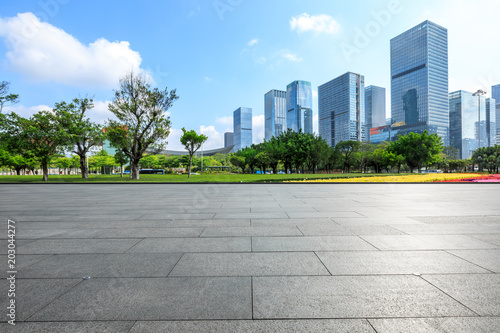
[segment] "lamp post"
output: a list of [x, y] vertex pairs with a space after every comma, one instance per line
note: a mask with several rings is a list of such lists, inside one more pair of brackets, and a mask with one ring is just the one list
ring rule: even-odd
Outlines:
[[486, 95], [487, 93], [484, 91], [480, 89], [477, 92], [473, 93], [473, 96], [478, 96], [478, 148], [481, 148], [481, 127], [480, 106], [480, 99], [482, 95]]

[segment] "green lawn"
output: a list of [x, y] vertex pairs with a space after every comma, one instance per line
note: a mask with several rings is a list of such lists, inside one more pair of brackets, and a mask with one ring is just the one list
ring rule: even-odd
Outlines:
[[[280, 182], [292, 180], [314, 179], [327, 178], [340, 178], [370, 176], [375, 176], [375, 174], [365, 174], [355, 173], [353, 174], [291, 174], [287, 175], [283, 174], [274, 175], [270, 174], [266, 175], [256, 174], [215, 174], [193, 175], [188, 179], [187, 175], [152, 175], [144, 174], [140, 175], [140, 180], [131, 180], [128, 175], [121, 178], [120, 175], [89, 175], [89, 179], [82, 179], [80, 175], [49, 175], [49, 179], [48, 183], [126, 183], [143, 182], [160, 183], [164, 182], [168, 183], [172, 182], [179, 183], [237, 183], [241, 182], [245, 183], [250, 182]], [[33, 176], [8, 176], [0, 175], [0, 183], [43, 183], [41, 175]], [[391, 174], [382, 174], [386, 176]]]

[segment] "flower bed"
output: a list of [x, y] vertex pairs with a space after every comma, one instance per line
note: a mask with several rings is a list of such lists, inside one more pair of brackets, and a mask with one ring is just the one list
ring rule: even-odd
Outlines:
[[346, 178], [324, 179], [307, 180], [307, 179], [299, 181], [290, 181], [293, 182], [321, 183], [325, 182], [338, 183], [349, 182], [356, 183], [371, 182], [375, 183], [386, 182], [414, 183], [425, 182], [436, 182], [459, 181], [462, 179], [475, 179], [482, 176], [478, 174], [453, 173], [451, 174], [415, 174], [395, 176], [394, 175], [388, 176], [374, 176], [356, 177]]
[[434, 182], [489, 182], [500, 183], [500, 174], [495, 174], [491, 175], [478, 175], [474, 177], [470, 177], [458, 179], [437, 180]]

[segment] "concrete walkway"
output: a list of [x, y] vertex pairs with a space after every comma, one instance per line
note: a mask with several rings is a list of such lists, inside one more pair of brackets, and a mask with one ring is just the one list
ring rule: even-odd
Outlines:
[[500, 332], [500, 184], [386, 184], [176, 185], [88, 185], [0, 185], [1, 252], [3, 263], [3, 275], [7, 277], [7, 218], [16, 221], [16, 328], [7, 325], [8, 281], [1, 279], [1, 331], [12, 332], [361, 332]]

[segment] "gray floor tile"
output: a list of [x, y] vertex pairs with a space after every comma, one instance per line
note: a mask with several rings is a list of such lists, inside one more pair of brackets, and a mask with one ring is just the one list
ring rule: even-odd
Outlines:
[[318, 256], [326, 266], [332, 275], [359, 275], [382, 274], [413, 274], [417, 273], [421, 274], [458, 273], [490, 273], [482, 268], [445, 252], [438, 251], [363, 251], [361, 252], [317, 252]]
[[447, 251], [453, 254], [468, 261], [484, 268], [500, 274], [500, 249], [498, 250], [453, 250]]
[[492, 244], [499, 246], [500, 246], [500, 233], [496, 232], [498, 233], [486, 234], [478, 234], [470, 235], [470, 237]]
[[[53, 255], [16, 255], [15, 258], [15, 262], [13, 263], [15, 266], [16, 270], [21, 270], [46, 259], [51, 257]], [[8, 256], [6, 255], [0, 255], [1, 260], [6, 271], [10, 270], [7, 265], [12, 263], [8, 263]]]
[[166, 277], [181, 257], [182, 253], [171, 253], [157, 254], [153, 253], [139, 254], [128, 253], [126, 254], [92, 254], [56, 255], [18, 272], [18, 278], [81, 278], [86, 276], [97, 277]]
[[385, 225], [372, 225], [340, 226], [332, 223], [328, 225], [302, 225], [298, 227], [303, 234], [307, 236], [316, 235], [399, 235], [404, 233], [389, 226]]
[[343, 250], [348, 251], [375, 250], [377, 249], [375, 248], [357, 236], [306, 236], [302, 237], [252, 237], [252, 251], [258, 252], [279, 251], [339, 251]]
[[[34, 314], [75, 286], [83, 280], [81, 279], [16, 279], [15, 284], [16, 317], [16, 321], [23, 321], [28, 319]], [[1, 290], [5, 292], [5, 293], [0, 300], [1, 309], [7, 309], [9, 299], [6, 297], [8, 288], [7, 280], [5, 278], [0, 281]], [[6, 321], [8, 317], [4, 316], [1, 320]]]
[[251, 333], [264, 332], [328, 332], [345, 333], [349, 332], [364, 333], [375, 333], [366, 320], [352, 319], [346, 319], [342, 320], [267, 320], [263, 321], [255, 320], [209, 321], [194, 321], [190, 322], [186, 321], [162, 321], [164, 322], [152, 321], [148, 322], [142, 321], [138, 321], [133, 327], [130, 333], [146, 332], [169, 332], [173, 333], [178, 332], [230, 333], [239, 332], [247, 332]]
[[332, 219], [338, 224], [344, 226], [348, 226], [365, 225], [363, 226], [372, 225], [384, 225], [419, 224], [425, 224], [422, 222], [420, 222], [411, 218], [404, 217], [396, 218], [392, 217], [382, 218], [371, 217], [345, 218], [341, 218], [337, 217]]
[[303, 236], [300, 230], [295, 227], [278, 226], [264, 227], [260, 227], [253, 226], [249, 227], [207, 227], [203, 232], [200, 237], [220, 237], [255, 236]]
[[[116, 333], [118, 332], [125, 333], [129, 332], [135, 322], [133, 321], [103, 321], [101, 322], [17, 322], [15, 326], [6, 326], [9, 324], [0, 324], [0, 331], [4, 332], [21, 333], [50, 333], [54, 332], [61, 333], [86, 333], [90, 332], [109, 333]], [[2, 330], [2, 325], [5, 327], [5, 331]]]
[[19, 254], [54, 254], [63, 253], [67, 254], [88, 253], [123, 253], [139, 242], [140, 242], [140, 239], [44, 239], [40, 240], [36, 240], [28, 244], [20, 246], [17, 249]]
[[402, 333], [406, 332], [421, 333], [454, 333], [458, 332], [463, 333], [488, 333], [497, 332], [500, 327], [500, 318], [486, 318], [413, 318], [391, 319], [370, 319], [369, 321], [378, 333]]
[[337, 225], [332, 219], [325, 217], [321, 218], [302, 218], [296, 219], [298, 218], [290, 219], [259, 219], [251, 218], [251, 225], [257, 227], [283, 226], [294, 226], [305, 225], [322, 224], [326, 224], [330, 223], [336, 225]]
[[460, 234], [487, 234], [496, 232], [500, 234], [500, 227], [496, 227], [486, 226], [478, 224], [438, 224], [424, 225], [421, 224], [417, 225], [398, 225], [393, 227], [408, 234], [421, 235], [449, 234], [455, 235]]
[[251, 319], [252, 315], [251, 302], [251, 278], [244, 277], [220, 278], [174, 278], [110, 279], [98, 278], [85, 281], [46, 307], [30, 319], [36, 321], [123, 320], [152, 320], [223, 319]]
[[432, 250], [455, 249], [487, 249], [498, 248], [497, 246], [462, 235], [382, 235], [364, 236], [361, 237], [375, 247], [381, 250]]
[[254, 303], [254, 318], [265, 319], [290, 318], [371, 318], [394, 317], [471, 316], [475, 314], [442, 292], [435, 288], [419, 277], [409, 276], [350, 276], [346, 277], [335, 276], [331, 277], [253, 277]]
[[179, 252], [247, 252], [251, 251], [251, 241], [250, 237], [226, 237], [224, 238], [149, 238], [145, 239], [129, 250], [130, 253], [156, 253]]
[[[500, 216], [436, 216], [420, 216], [418, 217], [414, 217], [414, 219], [423, 222], [427, 224], [468, 224], [472, 223], [483, 224], [488, 224], [492, 222], [500, 223]], [[457, 200], [457, 202], [462, 202], [461, 200]]]
[[428, 275], [422, 276], [429, 282], [469, 308], [481, 316], [500, 316], [500, 275], [496, 274], [476, 274], [474, 275]]
[[327, 270], [315, 254], [311, 252], [305, 253], [298, 252], [290, 253], [280, 253], [275, 252], [271, 253], [186, 253], [179, 262], [169, 276], [262, 276], [285, 275], [329, 275]]
[[180, 237], [196, 237], [200, 236], [204, 229], [199, 227], [197, 228], [123, 228], [117, 229], [101, 230], [101, 231], [97, 238], [157, 238]]

